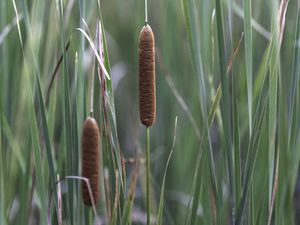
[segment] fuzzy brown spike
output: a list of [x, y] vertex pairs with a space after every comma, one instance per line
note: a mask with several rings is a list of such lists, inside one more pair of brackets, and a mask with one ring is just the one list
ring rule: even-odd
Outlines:
[[[97, 204], [99, 197], [99, 129], [96, 121], [93, 117], [88, 117], [84, 122], [82, 138], [82, 177], [88, 178], [90, 184], [95, 205]], [[88, 187], [84, 181], [82, 184], [82, 194], [84, 203], [89, 206], [92, 206], [92, 201], [90, 197]]]
[[139, 101], [140, 119], [142, 124], [148, 127], [152, 126], [155, 121], [156, 115], [156, 96], [155, 73], [155, 46], [154, 35], [150, 26], [146, 24], [142, 29], [140, 33], [139, 40]]

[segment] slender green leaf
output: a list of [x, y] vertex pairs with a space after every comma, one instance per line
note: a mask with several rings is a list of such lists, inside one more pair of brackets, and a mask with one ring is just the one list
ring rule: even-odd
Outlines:
[[36, 76], [37, 82], [38, 98], [39, 100], [42, 118], [43, 130], [44, 137], [46, 146], [46, 150], [49, 168], [50, 170], [50, 177], [52, 181], [50, 185], [52, 186], [56, 180], [55, 173], [54, 160], [53, 162], [52, 150], [49, 133], [46, 111], [42, 93], [41, 89], [40, 80], [38, 76], [39, 75]]
[[5, 225], [7, 224], [6, 220], [5, 211], [5, 199], [4, 178], [3, 174], [5, 174], [6, 170], [3, 169], [5, 169], [2, 162], [3, 162], [4, 155], [3, 138], [3, 121], [2, 116], [3, 118], [2, 101], [0, 97], [0, 163], [1, 161], [0, 170], [0, 210], [0, 220], [1, 224]]
[[217, 33], [218, 40], [219, 58], [221, 78], [222, 96], [221, 100], [222, 102], [221, 108], [223, 121], [224, 125], [223, 128], [225, 137], [228, 169], [230, 184], [231, 201], [232, 207], [232, 223], [236, 222], [235, 221], [236, 200], [235, 197], [236, 195], [235, 186], [234, 165], [232, 147], [232, 133], [231, 110], [231, 104], [229, 96], [229, 88], [227, 78], [226, 61], [226, 48], [224, 38], [222, 13], [221, 4], [220, 0], [215, 0], [216, 7]]
[[[218, 198], [218, 187], [216, 178], [214, 161], [211, 142], [210, 138], [206, 103], [207, 101], [207, 92], [201, 57], [200, 46], [199, 31], [198, 31], [196, 15], [195, 16], [196, 6], [194, 0], [182, 0], [183, 12], [185, 17], [186, 29], [188, 37], [192, 59], [193, 67], [198, 79], [200, 104], [201, 108], [201, 116], [204, 123], [205, 141], [207, 137], [207, 139], [209, 150], [209, 160], [211, 180], [214, 193], [215, 197]], [[192, 212], [195, 212], [198, 206], [198, 199], [194, 196], [193, 201]], [[191, 220], [192, 224], [196, 223], [195, 213], [192, 213]], [[197, 186], [196, 189], [200, 189]]]
[[172, 147], [168, 157], [164, 173], [163, 180], [161, 188], [161, 191], [159, 205], [157, 221], [157, 225], [162, 225], [163, 214], [164, 204], [165, 198], [164, 200], [165, 192], [165, 183], [166, 179], [167, 171], [171, 157], [173, 153], [175, 146], [176, 139], [177, 127], [177, 118], [176, 116], [175, 121], [174, 131], [173, 142]]
[[248, 104], [249, 125], [250, 136], [251, 135], [252, 129], [252, 82], [253, 78], [252, 73], [252, 45], [252, 30], [251, 17], [252, 19], [251, 12], [251, 0], [244, 0], [244, 22], [245, 42], [245, 52], [246, 68], [247, 84]]

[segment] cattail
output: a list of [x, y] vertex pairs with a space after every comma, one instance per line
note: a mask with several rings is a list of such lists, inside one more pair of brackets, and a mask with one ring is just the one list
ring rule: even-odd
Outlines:
[[[96, 205], [99, 198], [99, 129], [96, 121], [93, 117], [88, 117], [84, 122], [82, 138], [82, 176], [89, 179], [90, 184], [93, 198]], [[84, 181], [82, 184], [82, 190], [83, 200], [86, 205], [92, 206], [92, 200], [91, 200], [87, 184]]]
[[155, 74], [155, 50], [154, 35], [150, 26], [146, 24], [142, 29], [140, 33], [139, 40], [139, 99], [140, 119], [142, 124], [149, 127], [155, 122], [156, 114], [156, 97]]

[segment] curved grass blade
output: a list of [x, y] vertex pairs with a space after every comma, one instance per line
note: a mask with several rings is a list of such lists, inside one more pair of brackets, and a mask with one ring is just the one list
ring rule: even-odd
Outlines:
[[162, 225], [163, 214], [164, 204], [165, 198], [164, 200], [165, 190], [165, 184], [167, 171], [171, 157], [173, 153], [175, 146], [176, 139], [177, 127], [177, 117], [175, 118], [174, 131], [173, 142], [171, 150], [169, 154], [165, 168], [162, 185], [161, 187], [161, 191], [159, 205], [157, 220], [157, 225]]
[[109, 81], [110, 79], [110, 77], [98, 53], [91, 39], [88, 35], [84, 30], [80, 28], [76, 28], [76, 30], [77, 30], [83, 34], [84, 36], [88, 41], [96, 57], [99, 64], [100, 64], [101, 68], [104, 72], [104, 73]]

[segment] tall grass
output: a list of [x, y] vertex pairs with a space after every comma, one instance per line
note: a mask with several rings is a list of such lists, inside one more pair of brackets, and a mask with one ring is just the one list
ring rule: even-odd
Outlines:
[[[0, 224], [47, 224], [49, 215], [52, 224], [60, 224], [60, 212], [63, 224], [107, 224], [111, 225], [146, 224], [148, 211], [151, 224], [189, 225], [200, 224], [273, 224], [300, 224], [299, 212], [300, 108], [299, 75], [300, 71], [299, 30], [299, 1], [279, 0], [260, 1], [256, 0], [165, 0], [149, 0], [146, 12], [144, 2], [136, 0], [88, 1], [61, 0], [54, 1], [0, 0]], [[139, 120], [138, 93], [138, 44], [139, 32], [145, 21], [145, 13], [148, 15], [146, 19], [155, 34], [156, 60], [156, 122], [151, 128], [151, 151], [147, 158], [151, 165], [147, 165], [145, 136], [149, 135]], [[82, 126], [93, 101], [93, 114], [100, 130], [99, 167], [99, 201], [95, 208], [97, 216], [82, 202], [81, 153]], [[147, 168], [152, 167], [148, 192], [146, 179]], [[149, 207], [147, 211], [147, 199], [150, 195]], [[58, 184], [61, 188], [61, 193], [56, 191]], [[61, 180], [57, 182], [58, 174]]]

